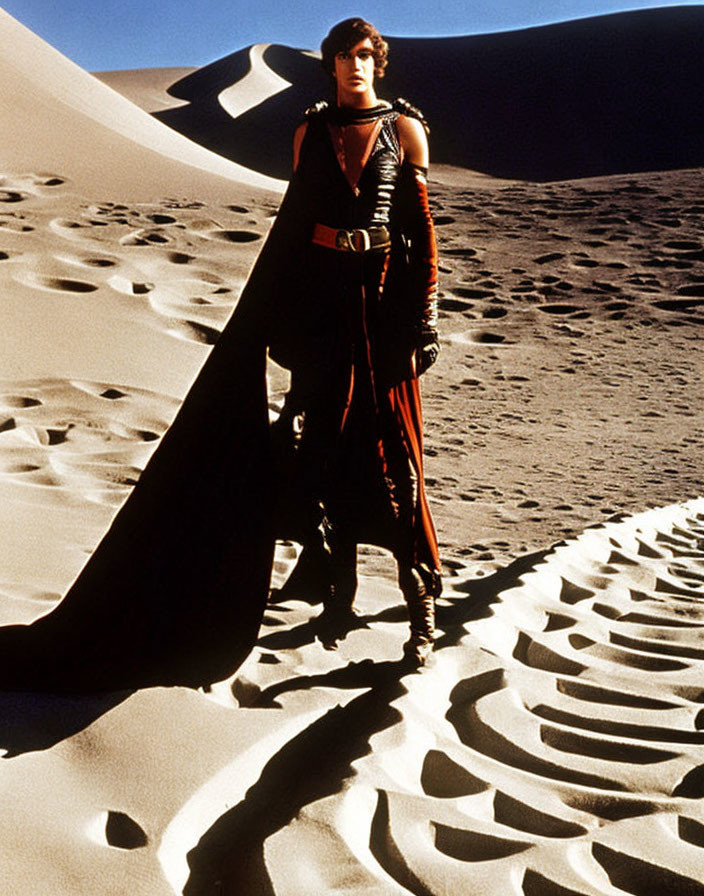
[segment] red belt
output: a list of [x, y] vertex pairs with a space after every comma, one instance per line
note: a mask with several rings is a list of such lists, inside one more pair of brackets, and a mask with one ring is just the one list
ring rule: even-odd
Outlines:
[[371, 227], [367, 229], [358, 229], [350, 230], [338, 229], [317, 223], [314, 228], [312, 240], [315, 244], [328, 248], [343, 251], [359, 253], [370, 251], [386, 249], [390, 247], [391, 241], [388, 229], [383, 225]]

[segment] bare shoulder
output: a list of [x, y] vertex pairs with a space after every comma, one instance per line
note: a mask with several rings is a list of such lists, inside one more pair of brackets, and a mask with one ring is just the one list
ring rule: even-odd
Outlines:
[[423, 123], [417, 118], [401, 114], [397, 120], [397, 126], [399, 138], [406, 159], [410, 162], [421, 167], [427, 168], [429, 164], [429, 153], [427, 136]]
[[308, 122], [305, 121], [299, 125], [294, 133], [293, 144], [293, 169], [296, 170], [300, 155], [300, 151], [308, 126]]

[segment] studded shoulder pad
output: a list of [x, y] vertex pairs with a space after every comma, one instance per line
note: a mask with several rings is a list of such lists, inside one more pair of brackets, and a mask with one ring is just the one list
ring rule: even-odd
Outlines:
[[308, 121], [322, 115], [327, 112], [329, 105], [327, 101], [321, 100], [312, 105], [305, 110], [304, 116]]
[[395, 111], [408, 117], [414, 118], [420, 121], [424, 128], [424, 129], [428, 135], [430, 131], [429, 126], [422, 112], [416, 107], [403, 98], [396, 98], [392, 104]]

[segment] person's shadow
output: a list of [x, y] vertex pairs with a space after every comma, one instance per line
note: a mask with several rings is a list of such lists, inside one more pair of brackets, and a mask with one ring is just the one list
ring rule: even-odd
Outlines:
[[[370, 738], [401, 720], [401, 713], [391, 704], [408, 691], [402, 679], [413, 670], [406, 660], [377, 662], [367, 659], [325, 673], [295, 677], [264, 688], [248, 702], [248, 707], [279, 709], [278, 699], [282, 694], [318, 687], [365, 691], [342, 706], [332, 708], [284, 745], [266, 764], [257, 782], [248, 790], [242, 801], [219, 818], [188, 855], [191, 874], [183, 892], [184, 896], [204, 896], [213, 892], [234, 893], [256, 892], [265, 896], [274, 896], [264, 863], [264, 844], [267, 838], [295, 818], [304, 806], [340, 791], [343, 780], [353, 774], [352, 763], [370, 752]], [[461, 588], [468, 596], [455, 595], [438, 608], [438, 625], [443, 631], [437, 642], [438, 649], [456, 644], [466, 635], [466, 624], [489, 615], [499, 593], [518, 584], [521, 576], [543, 560], [550, 551], [543, 551], [520, 558], [491, 576], [466, 583]], [[301, 646], [316, 637], [312, 620], [286, 632], [267, 634], [258, 643], [281, 648]], [[390, 607], [373, 616], [359, 616], [352, 628], [364, 628], [374, 621], [398, 620], [405, 613], [402, 607]]]
[[100, 717], [131, 696], [133, 691], [110, 692], [88, 696], [16, 691], [0, 693], [0, 750], [4, 751], [3, 758], [10, 759], [27, 752], [47, 750], [56, 744], [86, 729]]

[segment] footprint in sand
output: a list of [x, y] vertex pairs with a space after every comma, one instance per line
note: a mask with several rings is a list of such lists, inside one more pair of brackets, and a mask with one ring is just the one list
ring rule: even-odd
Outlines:
[[53, 256], [57, 261], [78, 267], [97, 268], [104, 268], [117, 266], [120, 262], [116, 259], [112, 258], [92, 256], [84, 256], [70, 255], [61, 253]]
[[553, 252], [537, 257], [533, 259], [534, 263], [541, 265], [547, 264], [564, 259], [566, 257], [561, 253], [557, 253]]
[[226, 242], [239, 243], [253, 242], [262, 238], [261, 234], [254, 231], [244, 230], [212, 230], [208, 235], [212, 238]]
[[149, 243], [158, 244], [167, 244], [171, 239], [160, 231], [143, 231], [140, 237]]
[[142, 826], [127, 813], [115, 810], [108, 810], [101, 813], [87, 826], [87, 832], [90, 839], [99, 845], [121, 850], [130, 850], [142, 848], [149, 844], [149, 838]]
[[37, 185], [48, 187], [55, 187], [60, 186], [66, 183], [65, 178], [59, 176], [53, 175], [41, 175]]
[[38, 398], [32, 396], [12, 394], [2, 394], [0, 397], [0, 404], [5, 407], [16, 408], [24, 408], [37, 407], [42, 405], [42, 401]]
[[462, 298], [475, 299], [483, 299], [490, 298], [495, 295], [493, 289], [464, 287], [462, 286], [458, 286], [454, 288], [454, 293]]
[[208, 345], [214, 345], [220, 334], [220, 330], [213, 327], [190, 320], [172, 320], [166, 330], [166, 331], [177, 338]]
[[197, 259], [196, 257], [187, 253], [173, 251], [175, 252], [168, 252], [166, 256], [168, 261], [174, 264], [187, 264]]
[[494, 345], [496, 346], [506, 344], [510, 342], [505, 335], [489, 331], [474, 331], [471, 335], [471, 341], [479, 344]]
[[[0, 188], [6, 188], [0, 191], [0, 201], [17, 201], [13, 196], [19, 194], [23, 199], [35, 195], [43, 195], [43, 188], [48, 187], [53, 188], [66, 184], [66, 178], [52, 173], [37, 173], [17, 176], [10, 178], [0, 178]], [[6, 200], [2, 198], [2, 193], [9, 193], [13, 198]]]
[[444, 311], [468, 311], [473, 307], [473, 303], [468, 302], [457, 299], [448, 297], [443, 297], [438, 299], [438, 308]]
[[86, 225], [74, 220], [66, 218], [57, 218], [49, 221], [49, 228], [60, 235], [66, 235], [72, 231], [82, 229], [86, 227]]
[[155, 224], [160, 225], [167, 225], [176, 223], [177, 219], [172, 216], [161, 213], [147, 214], [147, 218]]
[[0, 228], [15, 233], [27, 233], [32, 232], [36, 229], [32, 225], [26, 224], [23, 220], [19, 220], [13, 217], [7, 218], [0, 217]]
[[537, 309], [543, 312], [552, 315], [571, 315], [585, 310], [582, 306], [567, 304], [556, 304], [537, 305]]
[[39, 289], [55, 292], [84, 293], [88, 293], [96, 291], [99, 287], [92, 282], [67, 278], [41, 275], [31, 272], [27, 272], [16, 275], [17, 281]]
[[0, 394], [0, 407], [12, 412], [0, 417], [0, 472], [16, 485], [59, 488], [75, 496], [102, 504], [113, 505], [123, 502], [126, 490], [134, 486], [155, 444], [174, 415], [178, 401], [142, 390], [128, 389], [106, 383], [45, 380], [16, 385], [15, 391]]
[[121, 246], [133, 247], [140, 246], [149, 246], [150, 244], [146, 239], [136, 234], [131, 233], [120, 238], [119, 242]]

